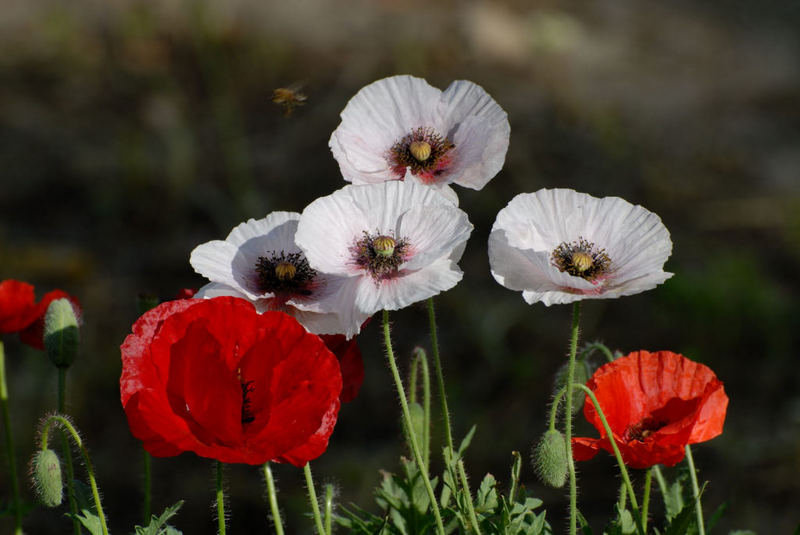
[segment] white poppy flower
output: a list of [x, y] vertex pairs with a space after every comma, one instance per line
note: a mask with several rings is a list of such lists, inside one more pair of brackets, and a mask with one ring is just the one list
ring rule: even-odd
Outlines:
[[412, 182], [393, 181], [359, 186], [350, 185], [313, 202], [303, 211], [295, 238], [313, 270], [347, 279], [336, 295], [328, 295], [324, 304], [329, 309], [338, 311], [347, 318], [348, 336], [358, 333], [363, 319], [383, 309], [396, 310], [449, 289], [459, 282], [463, 274], [457, 265], [472, 228], [466, 214], [433, 189]]
[[583, 299], [614, 298], [638, 293], [653, 288], [671, 277], [673, 273], [663, 272], [663, 265], [671, 254], [672, 244], [669, 233], [658, 216], [642, 207], [616, 197], [598, 198], [568, 189], [543, 189], [536, 192], [517, 195], [498, 214], [489, 238], [489, 256], [492, 274], [501, 285], [513, 290], [522, 291], [523, 298], [530, 304], [540, 301], [547, 305], [568, 303]]
[[325, 309], [320, 303], [323, 297], [331, 293], [336, 293], [343, 279], [322, 274], [311, 268], [303, 253], [295, 244], [294, 237], [301, 214], [290, 212], [273, 212], [263, 219], [257, 220], [251, 219], [235, 227], [224, 241], [216, 240], [199, 245], [191, 253], [190, 262], [196, 272], [209, 279], [211, 283], [201, 288], [195, 297], [208, 298], [224, 295], [233, 295], [251, 301], [259, 312], [267, 310], [281, 310], [293, 316], [311, 332], [317, 334], [334, 334], [346, 332], [337, 311]]
[[451, 199], [456, 195], [446, 184], [453, 183], [477, 190], [482, 188], [503, 166], [509, 142], [510, 128], [505, 111], [479, 86], [469, 81], [454, 81], [444, 92], [431, 86], [423, 79], [405, 75], [379, 80], [361, 89], [348, 103], [341, 114], [342, 121], [330, 138], [329, 145], [345, 179], [356, 184], [377, 183], [392, 180], [409, 180], [435, 186]]

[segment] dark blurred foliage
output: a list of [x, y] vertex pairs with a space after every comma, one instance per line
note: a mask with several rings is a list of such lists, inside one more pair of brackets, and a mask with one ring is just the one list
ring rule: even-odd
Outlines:
[[[621, 351], [671, 349], [710, 365], [725, 383], [731, 401], [724, 435], [694, 449], [702, 478], [711, 481], [703, 498], [708, 513], [725, 501], [730, 505], [719, 529], [750, 528], [763, 533], [789, 533], [800, 520], [800, 375], [797, 352], [800, 342], [800, 8], [796, 2], [587, 2], [329, 0], [286, 2], [98, 1], [10, 0], [0, 15], [0, 277], [32, 281], [41, 292], [60, 286], [84, 303], [83, 346], [69, 377], [68, 407], [93, 452], [112, 528], [120, 534], [139, 521], [140, 446], [130, 435], [118, 400], [119, 346], [137, 315], [136, 294], [148, 291], [170, 299], [180, 289], [204, 284], [187, 263], [196, 244], [224, 237], [237, 223], [278, 209], [300, 211], [307, 203], [344, 185], [326, 143], [346, 102], [363, 85], [390, 74], [413, 73], [444, 89], [455, 78], [482, 84], [508, 112], [513, 132], [504, 170], [480, 192], [458, 190], [475, 229], [463, 259], [464, 281], [437, 301], [443, 359], [457, 436], [479, 425], [467, 462], [473, 480], [490, 471], [506, 483], [512, 449], [526, 453], [544, 428], [552, 377], [565, 358], [570, 307], [527, 306], [518, 294], [496, 285], [489, 272], [485, 243], [496, 213], [515, 195], [545, 187], [569, 187], [599, 196], [618, 195], [658, 213], [672, 232], [674, 252], [666, 268], [677, 275], [654, 291], [623, 299], [585, 302], [582, 324], [583, 340], [601, 339]], [[361, 336], [367, 378], [359, 399], [343, 407], [329, 451], [313, 465], [319, 482], [334, 482], [341, 502], [369, 507], [379, 468], [396, 470], [401, 449], [398, 409], [379, 340], [379, 325], [374, 321]], [[154, 462], [154, 510], [186, 498], [175, 524], [187, 533], [211, 533], [212, 463], [188, 454]], [[55, 407], [55, 372], [42, 355], [6, 337], [6, 347], [18, 450], [23, 459], [32, 451], [35, 421]], [[231, 532], [268, 531], [263, 485], [256, 467], [234, 466], [229, 469]], [[597, 527], [613, 513], [615, 471], [610, 456], [580, 464], [580, 507]], [[300, 471], [278, 465], [280, 500], [292, 533], [310, 533]], [[393, 313], [397, 351], [405, 364], [415, 344], [428, 345], [424, 307]], [[522, 478], [547, 504], [552, 525], [564, 526], [565, 492], [543, 489], [528, 467]], [[36, 511], [27, 521], [29, 533], [66, 533], [63, 511]], [[295, 84], [308, 99], [287, 116], [273, 100], [273, 90]], [[9, 499], [3, 470], [0, 498]]]

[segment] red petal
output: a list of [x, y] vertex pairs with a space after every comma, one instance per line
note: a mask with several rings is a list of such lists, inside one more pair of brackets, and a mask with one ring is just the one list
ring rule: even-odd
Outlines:
[[10, 279], [0, 282], [0, 333], [12, 333], [20, 331], [32, 323], [36, 318], [36, 311], [34, 287], [27, 283]]

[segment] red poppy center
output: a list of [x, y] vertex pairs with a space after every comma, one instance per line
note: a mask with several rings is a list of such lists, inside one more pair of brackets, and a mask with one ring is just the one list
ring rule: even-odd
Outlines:
[[635, 441], [642, 442], [651, 434], [667, 425], [668, 422], [663, 421], [652, 418], [645, 418], [645, 419], [628, 427], [623, 436], [623, 439], [627, 442]]

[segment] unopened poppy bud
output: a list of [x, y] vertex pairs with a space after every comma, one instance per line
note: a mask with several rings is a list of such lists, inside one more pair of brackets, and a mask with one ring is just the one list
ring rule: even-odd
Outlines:
[[532, 463], [535, 471], [540, 480], [545, 484], [556, 488], [560, 488], [565, 484], [568, 471], [568, 464], [565, 438], [561, 432], [555, 429], [551, 429], [544, 433], [538, 444], [534, 448], [532, 455]]
[[49, 507], [57, 507], [62, 503], [63, 497], [63, 484], [60, 463], [58, 457], [54, 451], [48, 448], [37, 452], [32, 461], [32, 475], [35, 489], [42, 503]]
[[72, 303], [65, 297], [51, 302], [45, 315], [44, 330], [44, 339], [45, 351], [52, 362], [59, 368], [67, 368], [72, 364], [77, 354], [79, 343], [79, 333], [77, 317]]

